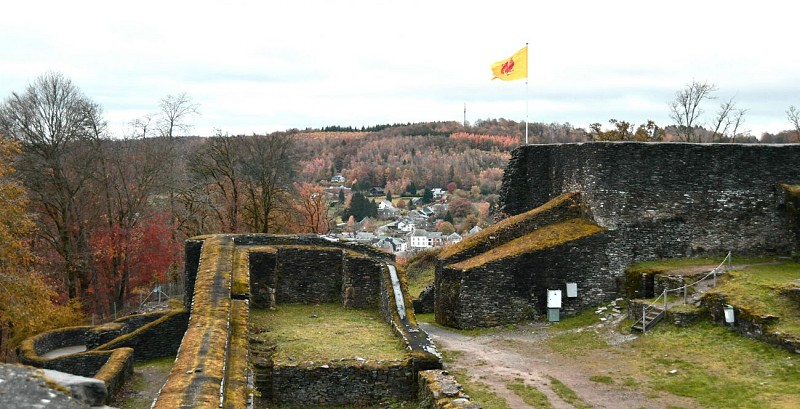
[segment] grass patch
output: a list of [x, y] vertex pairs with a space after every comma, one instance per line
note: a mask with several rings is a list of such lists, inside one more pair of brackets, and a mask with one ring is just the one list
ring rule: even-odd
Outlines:
[[409, 293], [412, 298], [416, 299], [424, 288], [434, 282], [435, 274], [435, 269], [438, 255], [441, 251], [441, 247], [433, 249], [422, 251], [414, 255], [408, 262], [406, 269], [406, 273]]
[[569, 220], [544, 226], [518, 238], [494, 248], [488, 251], [458, 263], [452, 264], [451, 267], [466, 270], [491, 262], [559, 245], [598, 233], [606, 229], [586, 219], [575, 218]]
[[484, 409], [511, 409], [507, 402], [501, 397], [491, 390], [489, 386], [481, 382], [474, 382], [469, 380], [464, 372], [459, 370], [449, 372], [455, 377], [457, 382], [461, 385], [464, 392], [470, 397], [471, 401], [480, 403], [481, 407]]
[[614, 382], [613, 378], [609, 376], [597, 375], [593, 376], [592, 375], [589, 379], [594, 382], [605, 384], [613, 384]]
[[559, 380], [553, 377], [548, 376], [551, 383], [551, 389], [563, 400], [573, 406], [577, 409], [590, 409], [593, 408], [577, 395], [574, 391], [564, 384]]
[[777, 264], [771, 264], [753, 265], [741, 270], [728, 272], [714, 291], [724, 295], [730, 304], [745, 309], [751, 314], [757, 316], [773, 315], [779, 317], [779, 321], [770, 329], [800, 336], [800, 308], [795, 301], [780, 295], [780, 290], [798, 286], [797, 281], [800, 277], [800, 264], [793, 262], [784, 262]]
[[594, 309], [590, 308], [581, 312], [577, 315], [572, 317], [567, 317], [560, 321], [549, 326], [548, 328], [559, 330], [566, 330], [589, 326], [600, 322], [600, 315], [596, 314]]
[[432, 313], [415, 313], [416, 319], [417, 317], [417, 322], [421, 322], [430, 323], [432, 324], [435, 323], [435, 313], [431, 312]]
[[496, 236], [502, 234], [508, 230], [515, 230], [524, 225], [525, 223], [574, 200], [577, 194], [572, 192], [563, 194], [536, 208], [520, 214], [506, 218], [498, 223], [488, 227], [475, 234], [467, 236], [460, 242], [445, 248], [440, 254], [440, 258], [447, 259], [457, 254], [471, 249], [480, 245], [486, 245], [492, 236]]
[[603, 337], [591, 330], [582, 330], [584, 331], [567, 332], [553, 336], [547, 340], [548, 346], [555, 352], [565, 355], [584, 355], [591, 351], [608, 347], [608, 344]]
[[684, 328], [663, 323], [646, 337], [641, 337], [631, 345], [644, 357], [641, 370], [650, 378], [649, 386], [656, 390], [695, 399], [701, 406], [711, 408], [743, 408], [800, 407], [800, 360], [796, 355], [752, 339], [741, 337], [726, 329], [706, 322], [700, 322]]
[[273, 358], [275, 362], [285, 364], [293, 362], [316, 361], [327, 361], [343, 359], [352, 359], [356, 356], [372, 361], [402, 360], [406, 358], [406, 351], [400, 339], [394, 335], [389, 325], [384, 322], [377, 310], [358, 310], [348, 309], [336, 304], [313, 305], [282, 305], [275, 311], [261, 310], [250, 311], [251, 334], [268, 344], [276, 344], [277, 348]]
[[553, 408], [546, 395], [537, 389], [528, 385], [521, 379], [517, 378], [513, 382], [506, 384], [507, 388], [523, 399], [525, 403], [534, 407], [544, 409]]

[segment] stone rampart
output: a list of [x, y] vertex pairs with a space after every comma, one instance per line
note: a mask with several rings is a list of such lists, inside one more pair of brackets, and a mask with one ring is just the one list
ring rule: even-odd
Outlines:
[[[187, 257], [186, 288], [194, 288], [194, 294], [185, 299], [191, 302], [191, 318], [174, 366], [153, 408], [182, 407], [244, 407], [252, 390], [247, 381], [251, 375], [263, 397], [282, 403], [302, 405], [315, 404], [371, 404], [389, 398], [405, 400], [416, 398], [416, 375], [417, 370], [441, 367], [441, 362], [426, 334], [417, 327], [410, 309], [398, 312], [390, 281], [388, 264], [393, 261], [393, 254], [355, 244], [333, 242], [325, 238], [305, 236], [234, 235], [212, 235], [197, 237], [187, 241]], [[378, 308], [407, 345], [409, 356], [407, 360], [371, 366], [359, 365], [276, 366], [262, 350], [257, 350], [250, 365], [247, 331], [249, 299], [255, 300], [252, 307], [262, 308], [287, 303], [339, 303], [356, 308]], [[259, 372], [249, 375], [250, 368], [254, 368]], [[404, 290], [404, 302], [409, 302]]]
[[[798, 248], [797, 235], [791, 231], [783, 184], [797, 185], [800, 180], [800, 145], [695, 144], [677, 143], [585, 143], [581, 144], [529, 145], [515, 150], [505, 172], [501, 194], [501, 209], [510, 214], [517, 214], [541, 205], [565, 192], [581, 192], [582, 201], [594, 221], [630, 240], [619, 247], [631, 246], [626, 251], [636, 261], [649, 258], [653, 245], [666, 255], [694, 255], [705, 252], [722, 253], [732, 250], [738, 254], [747, 254], [771, 252], [785, 253]], [[680, 230], [684, 239], [677, 241], [674, 234], [661, 239], [650, 233], [638, 234], [636, 226], [649, 225], [651, 230], [662, 230], [653, 225], [671, 226]], [[643, 236], [651, 237], [647, 243], [638, 243]]]
[[[562, 314], [569, 315], [621, 295], [620, 283], [628, 266], [639, 261], [704, 254], [723, 254], [731, 250], [739, 254], [789, 253], [799, 248], [796, 207], [800, 164], [800, 145], [585, 143], [581, 144], [529, 145], [515, 150], [505, 172], [501, 194], [501, 209], [512, 216], [442, 252], [437, 266], [435, 308], [437, 322], [458, 327], [488, 326], [535, 318], [545, 313], [547, 289], [562, 290]], [[560, 226], [568, 223], [597, 226], [602, 230], [573, 235], [563, 235]], [[566, 297], [565, 284], [577, 283], [578, 297]]]

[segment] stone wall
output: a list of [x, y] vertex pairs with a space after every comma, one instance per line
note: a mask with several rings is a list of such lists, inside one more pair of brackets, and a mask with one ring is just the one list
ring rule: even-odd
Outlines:
[[272, 385], [272, 399], [283, 404], [296, 405], [317, 405], [321, 406], [342, 405], [370, 405], [389, 399], [408, 401], [416, 399], [416, 387], [413, 371], [406, 365], [388, 365], [384, 366], [374, 365], [351, 365], [338, 367], [331, 365], [323, 365], [318, 367], [282, 366], [273, 368]]
[[[561, 315], [573, 315], [585, 308], [599, 304], [606, 300], [616, 298], [618, 294], [618, 285], [613, 279], [609, 281], [608, 260], [604, 255], [609, 239], [607, 231], [577, 240], [508, 258], [498, 260], [473, 268], [462, 270], [452, 265], [443, 267], [436, 277], [436, 321], [442, 324], [458, 328], [494, 326], [538, 318], [547, 312], [547, 290], [562, 290]], [[567, 296], [566, 283], [577, 283], [578, 296], [573, 298]]]
[[192, 304], [194, 292], [194, 287], [199, 265], [203, 242], [202, 240], [190, 240], [185, 241], [185, 266], [183, 278], [184, 278], [184, 304], [185, 308], [190, 309]]
[[420, 371], [418, 375], [418, 408], [423, 409], [453, 409], [457, 408], [470, 409], [479, 409], [483, 406], [475, 402], [470, 401], [470, 397], [462, 391], [461, 386], [452, 375], [446, 371], [440, 370], [430, 370], [426, 371]]
[[250, 286], [251, 302], [252, 308], [269, 308], [271, 303], [270, 298], [270, 291], [274, 292], [277, 285], [276, 269], [277, 267], [277, 249], [274, 248], [269, 251], [265, 249], [257, 251], [250, 251], [249, 258]]
[[[800, 145], [689, 144], [681, 143], [586, 143], [582, 144], [530, 145], [515, 150], [505, 172], [501, 194], [501, 209], [510, 214], [517, 214], [536, 207], [565, 192], [579, 191], [593, 221], [611, 230], [620, 231], [620, 238], [634, 239], [616, 246], [636, 261], [649, 258], [653, 246], [666, 255], [694, 255], [705, 252], [722, 253], [732, 250], [738, 254], [747, 254], [771, 252], [785, 253], [798, 248], [797, 235], [790, 230], [789, 216], [784, 204], [786, 199], [780, 183], [797, 184], [800, 180]], [[646, 225], [654, 232], [669, 232], [666, 226], [679, 229], [682, 239], [677, 241], [674, 233], [662, 238], [657, 234], [640, 234], [636, 227]], [[649, 238], [648, 242], [640, 243], [639, 238]]]
[[[533, 318], [546, 312], [546, 290], [562, 289], [562, 314], [568, 315], [618, 296], [625, 271], [632, 263], [654, 259], [734, 252], [740, 254], [789, 253], [800, 246], [795, 225], [797, 188], [800, 177], [800, 145], [769, 145], [650, 143], [586, 143], [582, 144], [528, 145], [514, 151], [505, 171], [500, 202], [503, 211], [512, 216], [442, 252], [437, 266], [435, 311], [437, 322], [462, 328], [503, 324]], [[571, 217], [588, 220], [605, 229], [602, 233], [533, 250], [522, 247], [521, 254], [506, 254], [511, 243]], [[574, 300], [567, 297], [563, 285], [568, 282], [577, 282], [579, 294]]]
[[308, 247], [283, 246], [278, 248], [277, 267], [276, 300], [278, 304], [292, 304], [299, 303], [306, 304], [342, 302], [343, 276], [343, 251], [339, 249]]
[[189, 322], [189, 313], [185, 310], [173, 310], [153, 321], [140, 326], [96, 348], [96, 350], [106, 351], [124, 347], [134, 348], [134, 360], [140, 361], [176, 355]]
[[132, 315], [120, 318], [109, 323], [93, 327], [86, 333], [86, 344], [87, 350], [94, 349], [103, 344], [110, 342], [116, 338], [134, 331], [145, 325], [164, 317], [169, 312], [163, 311], [149, 313]]
[[771, 328], [780, 318], [772, 315], [759, 315], [733, 304], [735, 323], [731, 324], [725, 323], [724, 307], [730, 303], [723, 294], [713, 291], [705, 294], [701, 299], [701, 306], [709, 319], [721, 325], [728, 326], [741, 335], [772, 344], [791, 352], [800, 354], [800, 338], [795, 335], [773, 331]]
[[380, 278], [384, 267], [381, 262], [370, 257], [351, 252], [347, 252], [343, 262], [343, 303], [345, 307], [354, 308], [376, 308], [380, 306], [380, 302], [381, 282]]

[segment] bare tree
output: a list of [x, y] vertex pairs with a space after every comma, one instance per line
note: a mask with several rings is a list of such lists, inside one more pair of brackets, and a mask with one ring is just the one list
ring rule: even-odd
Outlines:
[[787, 109], [786, 113], [788, 119], [795, 128], [796, 140], [798, 142], [800, 142], [800, 109], [799, 109], [792, 105]]
[[736, 142], [736, 137], [742, 135], [740, 128], [744, 122], [744, 116], [748, 110], [737, 108], [733, 96], [729, 99], [721, 104], [719, 110], [713, 120], [713, 129], [711, 137], [711, 142]]
[[288, 194], [291, 190], [296, 161], [294, 154], [294, 138], [292, 134], [278, 132], [267, 135], [255, 135], [242, 141], [242, 157], [243, 171], [246, 178], [244, 189], [245, 198], [244, 215], [249, 223], [249, 227], [253, 232], [272, 233], [276, 226], [276, 219], [281, 212], [289, 209]]
[[206, 198], [205, 202], [217, 219], [221, 232], [239, 233], [241, 214], [242, 196], [241, 192], [243, 181], [240, 153], [241, 137], [231, 137], [218, 130], [216, 135], [208, 140], [205, 146], [198, 151], [188, 163], [188, 169], [192, 180], [199, 183], [205, 194]]
[[184, 92], [173, 95], [171, 94], [162, 99], [159, 105], [160, 110], [159, 127], [162, 136], [169, 138], [175, 137], [177, 132], [186, 133], [192, 128], [188, 121], [191, 117], [199, 115], [199, 105], [193, 102], [191, 98]]
[[81, 295], [88, 286], [87, 274], [94, 270], [93, 259], [88, 243], [87, 220], [92, 195], [87, 193], [87, 187], [93, 176], [97, 159], [97, 143], [106, 130], [100, 106], [89, 99], [68, 79], [59, 73], [50, 72], [40, 76], [21, 93], [12, 93], [0, 107], [0, 132], [22, 142], [23, 152], [18, 164], [18, 169], [23, 178], [33, 203], [37, 204], [40, 215], [38, 234], [63, 260], [64, 280], [70, 299]]
[[670, 117], [678, 127], [681, 140], [688, 142], [701, 142], [700, 137], [696, 135], [696, 127], [700, 126], [699, 121], [704, 111], [701, 106], [702, 102], [708, 99], [714, 99], [713, 93], [718, 90], [714, 84], [710, 84], [706, 82], [701, 83], [693, 79], [692, 84], [687, 84], [685, 88], [676, 93], [676, 98], [670, 104]]
[[[179, 175], [185, 174], [179, 166], [181, 161], [176, 150], [174, 142], [175, 137], [188, 131], [191, 127], [189, 121], [191, 117], [199, 115], [199, 106], [184, 92], [176, 95], [168, 95], [159, 102], [160, 111], [157, 115], [156, 125], [161, 136], [167, 140], [167, 149], [169, 156], [165, 173], [168, 177], [165, 180], [168, 195], [171, 218], [173, 225], [178, 225], [179, 221], [176, 199], [176, 192], [179, 188]], [[177, 239], [174, 234], [172, 239]]]

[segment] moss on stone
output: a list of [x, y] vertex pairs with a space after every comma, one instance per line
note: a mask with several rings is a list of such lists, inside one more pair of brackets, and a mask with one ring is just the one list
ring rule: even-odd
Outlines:
[[800, 198], [800, 185], [795, 185], [783, 183], [779, 185], [785, 190], [792, 196], [795, 198]]
[[580, 218], [575, 218], [562, 222], [548, 225], [479, 255], [449, 266], [457, 269], [466, 270], [495, 261], [556, 246], [601, 232], [606, 229], [588, 220]]
[[460, 253], [468, 250], [488, 241], [492, 236], [496, 236], [499, 232], [503, 231], [516, 229], [518, 225], [567, 203], [577, 197], [578, 192], [568, 192], [557, 197], [541, 206], [531, 210], [505, 219], [496, 224], [486, 228], [475, 234], [466, 237], [461, 242], [445, 247], [439, 255], [439, 259], [446, 259]]

